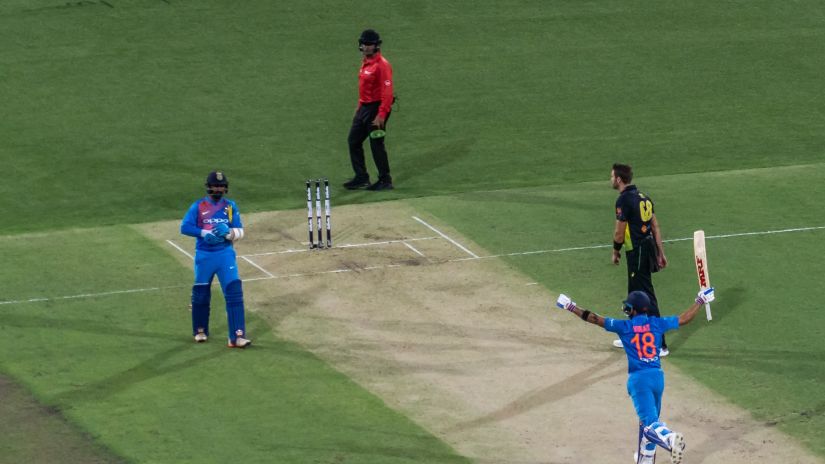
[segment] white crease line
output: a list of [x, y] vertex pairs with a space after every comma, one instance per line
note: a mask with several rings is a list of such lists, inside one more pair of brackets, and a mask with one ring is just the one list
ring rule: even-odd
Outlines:
[[274, 277], [275, 276], [262, 267], [255, 263], [251, 260], [245, 256], [241, 256], [242, 260], [243, 259], [256, 268], [261, 271], [265, 274], [270, 277]]
[[414, 252], [421, 256], [426, 258], [426, 256], [421, 252], [414, 247], [412, 245], [405, 241], [402, 242], [402, 243]]
[[[187, 285], [179, 286], [155, 287], [137, 289], [113, 291], [47, 298], [35, 298], [23, 300], [0, 301], [0, 305], [42, 302], [95, 297], [163, 290], [188, 287]], [[363, 270], [372, 270], [403, 266], [399, 264], [384, 265], [357, 269], [340, 269], [329, 271], [322, 271], [310, 273], [301, 273], [279, 276], [241, 279], [246, 282], [294, 277], [306, 277], [332, 273], [342, 273]], [[764, 235], [804, 231], [823, 230], [825, 226], [809, 227], [765, 231], [705, 236], [707, 239], [726, 238], [743, 236]], [[519, 253], [512, 253], [473, 258], [467, 258], [450, 260], [451, 262], [500, 257], [544, 253], [580, 250], [611, 247], [613, 245], [598, 245], [586, 247], [575, 247]], [[692, 240], [692, 237], [667, 240], [664, 242], [671, 242]]]
[[426, 222], [416, 216], [412, 216], [413, 219], [419, 222], [430, 229], [438, 234], [445, 239], [449, 241], [456, 246], [474, 258], [478, 260], [479, 256], [469, 250], [454, 240], [438, 230]]
[[[409, 238], [405, 239], [391, 240], [375, 242], [359, 243], [351, 244], [335, 245], [331, 248], [350, 248], [374, 246], [398, 243], [408, 241], [417, 241], [438, 239], [440, 237], [435, 236], [431, 237]], [[280, 251], [256, 253], [252, 254], [242, 255], [249, 257], [264, 256], [282, 254], [312, 251], [308, 249], [291, 249]]]
[[194, 261], [194, 256], [170, 240], [166, 240], [166, 242], [187, 256]]

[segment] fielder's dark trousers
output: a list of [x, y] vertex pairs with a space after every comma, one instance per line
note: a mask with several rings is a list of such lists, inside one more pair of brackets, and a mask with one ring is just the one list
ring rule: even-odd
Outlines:
[[[658, 317], [660, 317], [660, 312], [652, 280], [652, 273], [656, 270], [657, 254], [655, 241], [651, 238], [643, 240], [641, 244], [630, 251], [626, 252], [626, 260], [628, 276], [628, 293], [638, 290], [646, 292], [650, 298], [651, 306], [648, 311], [648, 315]], [[667, 345], [663, 333], [662, 340], [662, 347], [666, 349]]]
[[[349, 149], [352, 167], [357, 179], [368, 179], [369, 175], [366, 168], [363, 141], [368, 138], [371, 131], [377, 128], [371, 123], [377, 115], [380, 102], [371, 102], [373, 103], [362, 104], [354, 116], [348, 138]], [[369, 138], [371, 151], [378, 173], [378, 180], [384, 182], [392, 182], [387, 152], [384, 143], [384, 137], [379, 138]], [[385, 123], [385, 128], [390, 115], [388, 113]]]

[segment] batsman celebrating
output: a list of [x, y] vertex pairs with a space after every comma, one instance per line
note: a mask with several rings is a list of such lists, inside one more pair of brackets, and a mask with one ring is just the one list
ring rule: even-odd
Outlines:
[[664, 422], [660, 422], [661, 402], [664, 386], [664, 376], [659, 355], [663, 334], [668, 331], [676, 329], [691, 322], [703, 305], [714, 300], [714, 288], [700, 290], [693, 305], [678, 316], [658, 317], [648, 317], [647, 312], [651, 304], [650, 298], [644, 291], [631, 291], [623, 304], [623, 310], [631, 320], [619, 320], [603, 317], [593, 312], [580, 308], [567, 296], [562, 294], [558, 297], [556, 305], [573, 313], [585, 321], [602, 327], [607, 331], [616, 333], [622, 341], [628, 361], [629, 376], [627, 383], [627, 391], [632, 400], [639, 419], [639, 440], [635, 459], [638, 464], [654, 464], [657, 444], [670, 452], [672, 464], [679, 464], [683, 460], [685, 445], [684, 435], [670, 430]]
[[224, 173], [220, 171], [214, 171], [209, 174], [206, 181], [207, 196], [196, 201], [191, 205], [182, 222], [180, 229], [182, 234], [196, 238], [195, 264], [194, 268], [195, 278], [191, 298], [193, 334], [195, 342], [201, 343], [207, 341], [209, 333], [209, 322], [212, 279], [217, 275], [225, 298], [229, 335], [228, 346], [234, 348], [244, 348], [252, 344], [251, 340], [246, 338], [242, 284], [238, 272], [233, 242], [241, 239], [244, 235], [240, 214], [234, 201], [223, 197], [228, 191], [229, 182]]

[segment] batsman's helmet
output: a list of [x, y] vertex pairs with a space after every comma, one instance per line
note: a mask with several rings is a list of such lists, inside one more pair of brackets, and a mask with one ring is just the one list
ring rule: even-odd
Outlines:
[[365, 29], [361, 34], [358, 40], [359, 46], [364, 45], [373, 45], [380, 46], [382, 42], [379, 33], [372, 29]]
[[627, 299], [623, 301], [623, 311], [629, 316], [634, 309], [638, 313], [646, 312], [650, 305], [650, 297], [643, 291], [631, 291], [628, 295]]
[[[228, 184], [228, 179], [222, 171], [213, 171], [208, 174], [205, 184], [207, 193], [209, 195], [215, 200], [219, 200], [224, 193], [228, 192], [229, 182]], [[225, 187], [225, 192], [220, 192], [216, 191], [211, 187]]]

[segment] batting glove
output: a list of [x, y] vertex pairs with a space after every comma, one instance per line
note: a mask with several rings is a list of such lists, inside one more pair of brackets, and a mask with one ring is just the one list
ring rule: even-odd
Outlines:
[[223, 237], [216, 235], [211, 231], [208, 232], [204, 234], [203, 233], [203, 237], [206, 242], [211, 245], [218, 244], [224, 241], [225, 240]]
[[557, 300], [556, 305], [558, 308], [567, 310], [572, 312], [576, 307], [576, 303], [571, 300], [571, 298], [563, 294], [560, 294]]
[[709, 303], [715, 300], [714, 288], [710, 287], [699, 292], [696, 299], [696, 303], [701, 305]]

